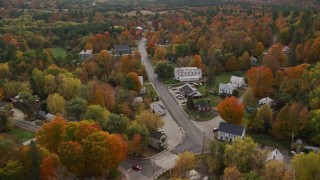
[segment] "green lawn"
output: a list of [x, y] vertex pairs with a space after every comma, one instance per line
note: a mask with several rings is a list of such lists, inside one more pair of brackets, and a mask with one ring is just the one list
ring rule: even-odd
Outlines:
[[201, 100], [205, 100], [203, 99], [208, 100], [209, 98], [211, 106], [215, 108], [223, 99], [222, 97], [215, 94], [210, 94], [206, 92], [206, 86], [204, 85], [200, 86], [197, 87], [197, 88], [199, 92], [203, 95], [203, 98], [199, 99], [195, 99], [194, 101], [196, 102]]
[[16, 143], [21, 144], [26, 141], [35, 137], [34, 133], [24, 130], [23, 130], [19, 128], [14, 128], [13, 130], [2, 134], [5, 136], [5, 137], [13, 139]]
[[58, 47], [54, 47], [56, 48], [50, 48], [51, 51], [54, 57], [57, 58], [59, 56], [63, 58], [65, 58], [67, 55], [66, 51], [65, 50], [65, 49]]
[[174, 85], [180, 83], [180, 81], [172, 79], [166, 79], [168, 80], [164, 80], [163, 83], [166, 85]]
[[182, 106], [185, 112], [189, 115], [192, 120], [198, 121], [202, 122], [200, 121], [207, 121], [213, 119], [215, 116], [209, 113], [202, 112], [200, 113], [197, 112], [192, 110], [188, 110], [186, 107], [186, 105], [184, 105]]
[[149, 93], [153, 91], [154, 92], [153, 96], [158, 96], [157, 92], [155, 90], [151, 84], [144, 84], [144, 86], [146, 89], [147, 93], [144, 95], [151, 97], [151, 96], [153, 94]]
[[246, 136], [252, 137], [254, 141], [259, 144], [264, 144], [264, 145], [272, 147], [281, 149], [285, 149], [289, 150], [290, 149], [289, 144], [289, 140], [279, 140], [275, 138], [270, 135], [261, 134], [250, 132], [246, 132]]

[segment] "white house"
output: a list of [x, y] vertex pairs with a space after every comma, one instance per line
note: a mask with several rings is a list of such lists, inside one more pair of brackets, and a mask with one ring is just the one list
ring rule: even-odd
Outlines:
[[139, 80], [141, 85], [140, 94], [142, 94], [146, 93], [146, 89], [143, 85], [144, 81], [143, 80], [143, 76], [139, 76]]
[[272, 151], [271, 151], [268, 153], [266, 161], [275, 160], [279, 162], [283, 162], [284, 157], [283, 155], [279, 150], [275, 149]]
[[238, 88], [244, 86], [245, 82], [244, 78], [242, 77], [235, 76], [231, 76], [230, 81], [230, 83], [234, 85]]
[[184, 81], [194, 81], [198, 80], [202, 78], [202, 70], [200, 68], [194, 67], [183, 67], [179, 68], [175, 68], [174, 71], [174, 78], [175, 80]]
[[92, 57], [92, 50], [82, 50], [79, 54], [79, 59], [82, 61], [86, 59], [88, 59]]
[[156, 149], [161, 150], [167, 149], [167, 138], [166, 134], [158, 131], [152, 130], [151, 132], [150, 130], [149, 137], [149, 146], [150, 146]]
[[156, 103], [151, 105], [151, 110], [155, 113], [160, 116], [165, 115], [167, 112], [164, 106], [160, 104]]
[[220, 140], [232, 142], [234, 142], [236, 138], [238, 138], [242, 139], [244, 137], [245, 133], [245, 128], [242, 126], [231, 124], [223, 122], [220, 122], [217, 134], [217, 139]]
[[271, 105], [271, 104], [273, 101], [271, 98], [267, 97], [263, 98], [259, 100], [259, 105], [265, 105], [266, 104]]
[[236, 88], [236, 86], [230, 83], [226, 84], [220, 83], [219, 86], [219, 94], [221, 94], [232, 95], [234, 91]]

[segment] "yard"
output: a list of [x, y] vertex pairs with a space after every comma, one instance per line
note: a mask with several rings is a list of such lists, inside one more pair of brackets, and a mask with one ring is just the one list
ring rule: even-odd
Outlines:
[[290, 149], [289, 145], [290, 141], [288, 140], [279, 140], [275, 138], [270, 135], [263, 134], [250, 132], [246, 132], [246, 136], [253, 138], [254, 142], [258, 143], [259, 144], [263, 144], [263, 145], [272, 147], [280, 149], [284, 149], [288, 150]]
[[55, 59], [56, 58], [60, 56], [61, 58], [65, 58], [67, 55], [66, 51], [65, 50], [65, 49], [58, 47], [54, 47], [56, 48], [50, 48], [51, 51]]
[[1, 135], [7, 138], [13, 139], [16, 143], [21, 144], [26, 141], [31, 139], [35, 137], [34, 133], [20, 129], [21, 128], [14, 128], [13, 130], [5, 133], [2, 133]]
[[192, 110], [187, 109], [186, 105], [184, 105], [182, 106], [185, 112], [189, 115], [192, 120], [198, 121], [202, 122], [200, 121], [207, 121], [212, 119], [216, 117], [216, 116], [208, 112], [209, 113], [203, 112], [200, 113]]

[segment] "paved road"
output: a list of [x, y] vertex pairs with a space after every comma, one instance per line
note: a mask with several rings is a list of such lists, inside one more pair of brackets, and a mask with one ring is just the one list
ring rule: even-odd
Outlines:
[[13, 121], [13, 125], [14, 125], [21, 128], [29, 131], [34, 132], [42, 127], [35, 125], [31, 122], [25, 121], [24, 119], [25, 115], [24, 114], [21, 110], [14, 108], [13, 107], [14, 114]]
[[201, 152], [202, 148], [203, 137], [203, 133], [188, 119], [184, 111], [179, 107], [177, 103], [171, 95], [169, 91], [165, 85], [161, 82], [159, 80], [154, 72], [154, 70], [149, 60], [148, 59], [146, 50], [145, 45], [145, 39], [142, 39], [138, 45], [139, 53], [140, 51], [142, 61], [146, 68], [148, 75], [150, 81], [159, 95], [161, 100], [164, 104], [168, 110], [170, 114], [177, 123], [180, 126], [184, 129], [186, 136], [185, 142], [174, 150], [171, 152], [177, 153], [182, 151], [187, 150], [197, 153]]

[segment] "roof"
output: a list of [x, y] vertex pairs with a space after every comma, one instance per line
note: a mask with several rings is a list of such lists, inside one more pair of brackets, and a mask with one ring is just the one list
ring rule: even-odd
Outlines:
[[143, 101], [142, 97], [135, 97], [133, 101], [134, 103], [143, 102]]
[[196, 89], [191, 86], [191, 85], [187, 83], [187, 84], [184, 85], [179, 88], [180, 91], [184, 91], [182, 92], [188, 96], [191, 96], [196, 93]]
[[206, 109], [211, 108], [211, 106], [209, 102], [204, 100], [200, 101], [199, 101], [195, 103], [194, 102], [194, 106], [196, 106], [200, 105], [200, 107], [204, 108], [208, 108]]
[[259, 104], [269, 104], [274, 101], [270, 98], [268, 97], [264, 97], [266, 98], [263, 98], [259, 100]]
[[164, 134], [158, 131], [152, 130], [151, 130], [149, 134], [149, 136], [156, 139], [160, 139]]
[[282, 162], [284, 157], [280, 151], [276, 149], [272, 150], [274, 151], [271, 151], [268, 153], [266, 161], [273, 160], [273, 159], [278, 161], [281, 162]]
[[244, 81], [244, 78], [243, 77], [235, 76], [231, 76], [230, 81], [233, 82], [237, 82]]
[[140, 84], [143, 85], [143, 76], [139, 76]]
[[122, 52], [124, 54], [129, 54], [130, 52], [130, 46], [128, 45], [114, 45], [114, 49], [115, 53], [118, 53]]
[[201, 71], [203, 71], [199, 68], [195, 67], [178, 67], [180, 68], [175, 68], [174, 71], [177, 72], [188, 72], [196, 70]]
[[218, 131], [227, 133], [236, 135], [241, 136], [242, 136], [242, 135], [244, 131], [244, 127], [242, 126], [231, 124], [223, 122], [220, 122], [219, 126]]
[[221, 83], [219, 85], [219, 89], [225, 90], [227, 88], [231, 88], [232, 90], [236, 89], [234, 85], [230, 83], [225, 84]]
[[88, 54], [92, 54], [92, 50], [82, 50], [79, 54], [81, 55]]

